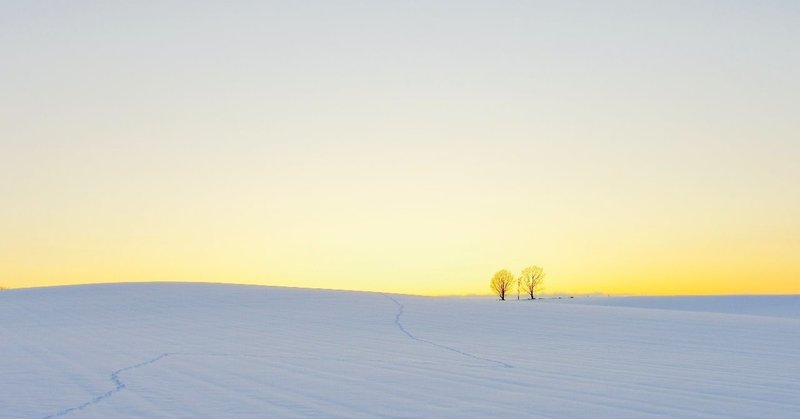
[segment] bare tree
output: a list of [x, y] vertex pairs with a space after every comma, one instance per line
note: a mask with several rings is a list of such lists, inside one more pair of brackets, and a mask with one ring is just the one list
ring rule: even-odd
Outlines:
[[499, 296], [501, 300], [505, 300], [505, 297], [509, 289], [515, 281], [514, 275], [506, 269], [503, 269], [495, 273], [490, 283], [490, 286], [493, 292]]
[[545, 275], [543, 268], [539, 266], [529, 266], [523, 270], [519, 280], [522, 285], [522, 289], [529, 295], [530, 299], [535, 299], [536, 294], [541, 291], [543, 282]]

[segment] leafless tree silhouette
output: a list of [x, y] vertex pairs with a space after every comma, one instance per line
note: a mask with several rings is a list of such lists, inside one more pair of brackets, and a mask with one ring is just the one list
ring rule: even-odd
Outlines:
[[505, 300], [505, 297], [509, 289], [515, 281], [514, 275], [506, 269], [503, 269], [495, 273], [490, 283], [490, 287], [494, 293], [500, 297], [500, 300]]
[[539, 266], [529, 266], [523, 270], [519, 280], [522, 286], [522, 289], [529, 295], [530, 299], [534, 299], [537, 293], [541, 291], [543, 282], [545, 275], [543, 268]]

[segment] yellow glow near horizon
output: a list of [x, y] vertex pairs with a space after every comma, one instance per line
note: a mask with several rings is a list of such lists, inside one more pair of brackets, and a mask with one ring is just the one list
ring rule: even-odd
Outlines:
[[689, 15], [679, 4], [582, 6], [521, 4], [478, 4], [444, 1], [427, 4], [377, 2], [373, 4], [210, 4], [188, 10], [171, 3], [155, 6], [40, 7], [33, 4], [0, 5], [0, 39], [7, 39], [0, 78], [0, 286], [19, 287], [122, 281], [207, 281], [396, 292], [432, 295], [487, 294], [490, 276], [502, 267], [517, 272], [532, 263], [546, 268], [545, 292], [583, 294], [800, 294], [800, 146], [797, 121], [800, 28], [783, 5], [695, 5]]
[[[320, 213], [314, 223], [309, 215], [301, 217], [304, 223], [276, 216], [275, 222], [255, 225], [259, 211], [240, 212], [234, 207], [205, 219], [175, 215], [157, 220], [135, 216], [124, 221], [112, 219], [99, 223], [68, 218], [57, 224], [34, 226], [37, 234], [24, 230], [30, 241], [16, 240], [14, 248], [3, 249], [3, 286], [17, 287], [98, 282], [163, 280], [224, 282], [397, 292], [428, 295], [487, 294], [488, 280], [495, 270], [505, 267], [517, 271], [531, 262], [546, 266], [546, 292], [633, 294], [686, 294], [797, 293], [796, 265], [790, 237], [759, 237], [750, 232], [731, 233], [722, 228], [677, 234], [665, 228], [624, 231], [615, 223], [593, 228], [575, 226], [571, 231], [530, 226], [515, 233], [514, 226], [503, 220], [461, 231], [474, 214], [442, 216], [427, 225], [422, 217], [407, 209], [382, 215]], [[528, 242], [527, 237], [537, 231], [539, 239]], [[371, 208], [369, 214], [382, 214], [378, 209]]]

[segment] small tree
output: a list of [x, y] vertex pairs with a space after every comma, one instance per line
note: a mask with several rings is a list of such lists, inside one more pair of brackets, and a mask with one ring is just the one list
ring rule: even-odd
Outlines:
[[490, 287], [494, 293], [498, 295], [501, 298], [499, 299], [504, 301], [507, 292], [514, 282], [515, 280], [514, 276], [511, 272], [506, 269], [503, 269], [495, 273], [490, 283]]
[[535, 295], [541, 291], [543, 282], [545, 275], [543, 268], [539, 266], [531, 266], [524, 269], [523, 270], [519, 280], [522, 285], [523, 290], [529, 295], [530, 299], [535, 299]]

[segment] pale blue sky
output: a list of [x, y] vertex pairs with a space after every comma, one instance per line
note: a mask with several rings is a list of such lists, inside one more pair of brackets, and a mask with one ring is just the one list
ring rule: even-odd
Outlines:
[[[718, 242], [751, 243], [699, 270], [711, 275], [749, 253], [765, 255], [784, 249], [768, 270], [786, 283], [800, 268], [788, 261], [798, 254], [800, 199], [800, 3], [787, 1], [554, 2], [512, 1], [124, 2], [4, 2], [0, 2], [0, 189], [4, 197], [0, 227], [10, 233], [0, 240], [0, 279], [16, 285], [106, 277], [203, 279], [188, 264], [221, 249], [187, 250], [187, 244], [210, 239], [240, 255], [203, 268], [221, 279], [230, 273], [239, 280], [317, 285], [310, 277], [375, 277], [399, 257], [403, 261], [383, 289], [398, 290], [398, 278], [483, 278], [495, 267], [541, 261], [562, 278], [563, 289], [597, 288], [608, 282], [587, 280], [594, 272], [651, 262], [632, 271], [642, 277], [703, 248], [718, 255]], [[299, 273], [304, 259], [340, 260], [343, 242], [350, 258], [330, 270]], [[140, 259], [102, 253], [116, 242]], [[68, 279], [49, 278], [65, 270], [65, 258], [76, 264]], [[167, 268], [123, 274], [143, 263]], [[407, 289], [424, 289], [427, 279], [417, 279]], [[145, 254], [150, 246], [171, 257]], [[444, 252], [439, 262], [427, 257]]]

